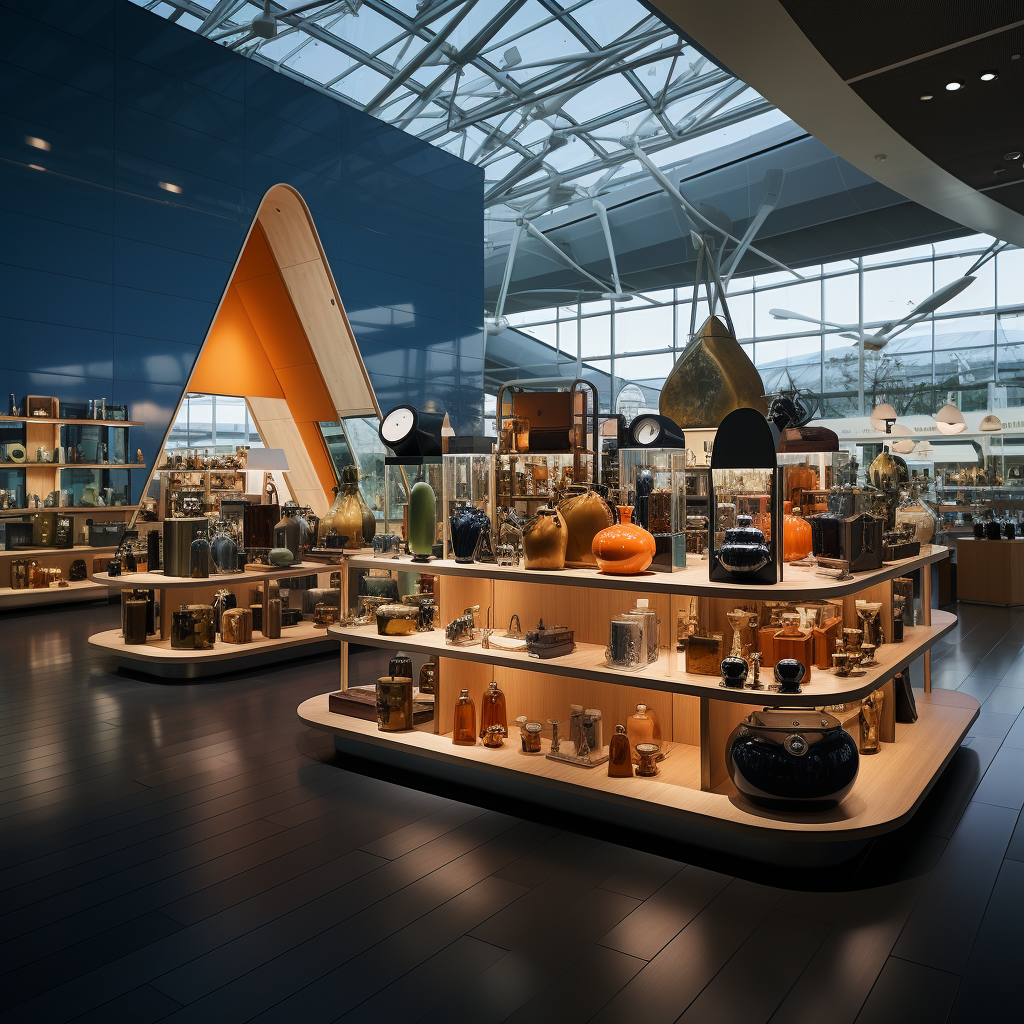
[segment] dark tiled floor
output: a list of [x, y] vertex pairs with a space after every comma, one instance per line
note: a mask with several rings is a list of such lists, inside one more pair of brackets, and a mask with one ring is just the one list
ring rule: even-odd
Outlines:
[[934, 685], [961, 688], [984, 702], [980, 720], [913, 822], [837, 873], [771, 870], [603, 831], [600, 827], [434, 787], [335, 755], [326, 735], [302, 727], [294, 713], [299, 701], [336, 685], [337, 658], [327, 657], [201, 685], [158, 685], [117, 675], [84, 644], [89, 633], [115, 624], [114, 608], [93, 606], [5, 616], [0, 627], [0, 890], [0, 1021], [54, 1022], [417, 1021], [692, 1022], [962, 1022], [1020, 1018], [1014, 972], [1024, 957], [1024, 818], [1024, 612], [960, 605], [958, 629], [936, 651]]

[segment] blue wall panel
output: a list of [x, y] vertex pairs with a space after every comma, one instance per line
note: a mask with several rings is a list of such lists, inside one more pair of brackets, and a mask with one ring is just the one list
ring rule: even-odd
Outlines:
[[[148, 422], [131, 441], [154, 459], [262, 197], [276, 183], [295, 186], [309, 205], [382, 408], [403, 402], [445, 408], [460, 433], [482, 428], [483, 172], [385, 124], [122, 0], [0, 0], [0, 338], [1, 387], [17, 394], [53, 394], [69, 402], [101, 397], [129, 405], [132, 418]], [[27, 145], [26, 136], [46, 139], [48, 152]], [[180, 194], [164, 190], [160, 181], [181, 187]]]

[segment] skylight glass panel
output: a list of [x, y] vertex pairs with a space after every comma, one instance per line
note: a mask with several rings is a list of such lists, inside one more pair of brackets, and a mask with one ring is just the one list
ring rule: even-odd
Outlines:
[[[479, 0], [272, 0], [268, 11], [276, 21], [276, 37], [266, 38], [250, 26], [263, 4], [224, 5], [209, 0], [133, 0], [138, 4], [269, 66], [337, 96], [484, 169], [489, 207], [529, 208], [531, 218], [590, 194], [601, 195], [649, 173], [619, 139], [637, 140], [649, 157], [662, 168], [712, 151], [787, 120], [758, 95], [723, 71], [637, 0], [530, 0], [501, 24], [502, 3]], [[380, 92], [396, 81], [398, 86], [382, 98]], [[559, 146], [558, 132], [569, 141]], [[463, 53], [472, 40], [474, 52]]]

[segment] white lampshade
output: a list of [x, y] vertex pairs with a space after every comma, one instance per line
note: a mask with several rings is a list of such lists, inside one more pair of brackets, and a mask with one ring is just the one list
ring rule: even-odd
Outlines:
[[903, 437], [891, 444], [891, 450], [899, 454], [904, 455], [912, 453], [916, 447], [916, 443], [912, 437]]
[[978, 428], [984, 432], [995, 432], [1002, 430], [1002, 421], [996, 414], [987, 414], [982, 420]]
[[249, 448], [246, 459], [246, 470], [260, 472], [283, 471], [287, 472], [290, 468], [285, 450], [273, 448]]
[[945, 404], [938, 412], [936, 416], [936, 424], [939, 431], [944, 434], [956, 434], [962, 432], [966, 429], [966, 422], [960, 410], [952, 404]]
[[889, 403], [880, 403], [873, 409], [870, 419], [870, 423], [873, 429], [884, 433], [886, 430], [886, 421], [893, 421], [897, 419], [897, 414], [893, 406]]

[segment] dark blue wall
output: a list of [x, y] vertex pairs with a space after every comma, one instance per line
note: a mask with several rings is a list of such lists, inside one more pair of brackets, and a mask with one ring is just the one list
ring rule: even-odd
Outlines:
[[[55, 395], [67, 401], [105, 396], [148, 424], [131, 438], [153, 460], [263, 194], [276, 183], [289, 183], [302, 194], [312, 213], [382, 409], [404, 401], [446, 408], [459, 432], [482, 432], [483, 176], [479, 169], [122, 0], [0, 0], [0, 393]], [[48, 153], [27, 145], [26, 136], [50, 142]], [[161, 189], [160, 181], [182, 186], [180, 195]]]

